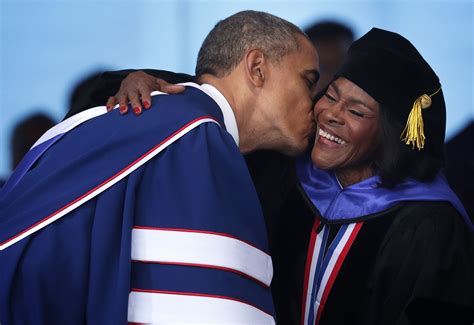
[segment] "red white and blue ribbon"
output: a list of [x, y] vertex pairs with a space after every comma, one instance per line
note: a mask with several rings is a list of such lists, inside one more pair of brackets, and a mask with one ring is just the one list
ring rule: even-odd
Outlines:
[[305, 278], [305, 283], [303, 295], [302, 325], [317, 325], [320, 319], [330, 292], [343, 263], [363, 223], [359, 223], [343, 224], [330, 245], [326, 253], [326, 249], [330, 228], [325, 224], [320, 231], [317, 231], [320, 226], [320, 220], [316, 220], [312, 230], [306, 265]]

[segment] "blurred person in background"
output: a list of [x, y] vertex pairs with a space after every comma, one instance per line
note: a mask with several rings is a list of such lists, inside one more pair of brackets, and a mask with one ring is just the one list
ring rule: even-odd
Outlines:
[[[54, 126], [55, 122], [51, 117], [46, 114], [41, 112], [37, 112], [27, 116], [18, 122], [14, 127], [11, 136], [10, 144], [11, 166], [11, 170], [15, 169], [23, 157], [29, 150], [35, 142], [39, 139], [41, 135], [53, 126]], [[0, 179], [0, 189], [4, 184], [7, 179]]]
[[304, 30], [316, 48], [317, 49], [320, 61], [320, 67], [321, 75], [317, 85], [317, 89], [318, 93], [325, 90], [344, 61], [347, 55], [347, 51], [354, 40], [354, 34], [351, 28], [344, 24], [336, 21], [328, 20], [317, 22]]
[[[37, 113], [31, 113], [16, 124], [13, 129], [10, 143], [11, 165], [11, 169], [14, 170], [24, 156], [44, 133], [55, 125], [56, 121], [47, 114], [38, 111]], [[96, 81], [102, 73], [94, 72], [82, 79], [73, 87], [69, 98], [68, 113], [72, 111], [81, 111], [90, 107], [91, 99], [97, 88]], [[0, 179], [0, 188], [4, 184], [6, 180]]]
[[11, 169], [14, 169], [36, 141], [49, 129], [54, 126], [56, 122], [48, 115], [41, 112], [37, 112], [29, 115], [21, 120], [14, 126], [11, 138], [11, 142], [10, 146], [11, 150]]

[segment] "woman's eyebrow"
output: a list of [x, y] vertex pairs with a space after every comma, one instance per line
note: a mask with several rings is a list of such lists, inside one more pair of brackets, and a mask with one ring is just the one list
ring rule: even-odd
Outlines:
[[[364, 106], [372, 112], [374, 111], [374, 108], [373, 108], [366, 103], [349, 95], [349, 96], [346, 97], [349, 102], [360, 105]], [[333, 83], [328, 86], [334, 88], [335, 92], [336, 90], [337, 95], [340, 95], [340, 91], [337, 85], [338, 84]]]

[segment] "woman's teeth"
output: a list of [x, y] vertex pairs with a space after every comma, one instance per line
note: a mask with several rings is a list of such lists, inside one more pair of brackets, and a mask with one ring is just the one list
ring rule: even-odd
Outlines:
[[319, 129], [319, 135], [329, 140], [342, 145], [346, 143], [345, 141], [333, 135], [332, 135], [321, 129]]

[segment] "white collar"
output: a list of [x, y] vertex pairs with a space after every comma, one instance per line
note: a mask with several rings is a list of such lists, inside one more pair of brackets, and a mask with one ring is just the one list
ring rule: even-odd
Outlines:
[[180, 83], [180, 85], [189, 86], [197, 88], [201, 90], [214, 100], [218, 105], [222, 112], [225, 126], [227, 131], [233, 138], [237, 146], [239, 146], [239, 137], [238, 128], [235, 116], [233, 111], [230, 105], [227, 100], [224, 96], [218, 89], [211, 85], [205, 83], [201, 85], [191, 82], [184, 83]]

